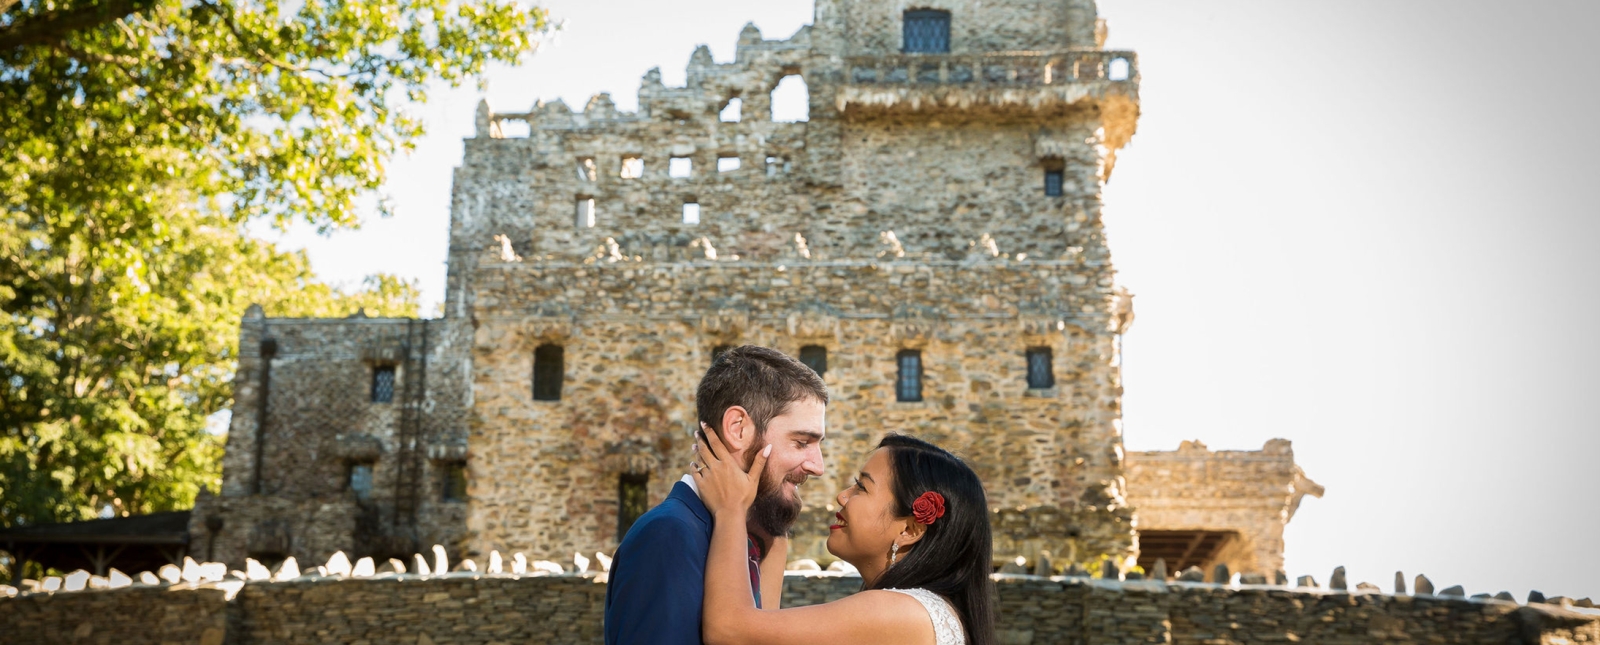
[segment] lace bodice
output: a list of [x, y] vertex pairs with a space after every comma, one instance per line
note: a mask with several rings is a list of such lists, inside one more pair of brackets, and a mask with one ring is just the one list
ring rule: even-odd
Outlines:
[[932, 622], [936, 639], [935, 645], [965, 645], [966, 640], [963, 626], [952, 605], [940, 595], [924, 589], [886, 589], [890, 591], [907, 595], [915, 599], [926, 609]]

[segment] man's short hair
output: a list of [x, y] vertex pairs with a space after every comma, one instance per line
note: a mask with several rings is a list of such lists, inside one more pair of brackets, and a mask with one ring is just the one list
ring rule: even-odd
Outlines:
[[697, 417], [722, 437], [721, 419], [728, 408], [737, 405], [742, 406], [748, 411], [755, 428], [757, 442], [762, 437], [772, 419], [784, 413], [792, 403], [811, 398], [825, 405], [829, 402], [826, 387], [820, 376], [808, 366], [785, 354], [771, 348], [753, 345], [744, 345], [724, 351], [715, 359], [698, 386], [696, 394]]

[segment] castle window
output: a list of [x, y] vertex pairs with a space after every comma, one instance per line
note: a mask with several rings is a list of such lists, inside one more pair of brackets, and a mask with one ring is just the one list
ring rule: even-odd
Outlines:
[[799, 360], [810, 368], [820, 376], [824, 375], [827, 369], [827, 350], [824, 346], [811, 345], [800, 347]]
[[809, 118], [809, 91], [805, 80], [798, 74], [783, 77], [770, 94], [771, 104], [771, 119], [775, 122], [806, 122]]
[[623, 156], [621, 162], [620, 178], [625, 179], [637, 179], [643, 177], [644, 167], [642, 158], [638, 156]]
[[547, 344], [537, 347], [534, 353], [533, 378], [533, 398], [537, 401], [560, 401], [564, 375], [564, 350], [562, 346]]
[[682, 209], [682, 223], [687, 224], [698, 224], [700, 220], [700, 205], [696, 202], [690, 201], [684, 203]]
[[950, 48], [950, 31], [951, 17], [950, 12], [938, 10], [909, 10], [904, 13], [903, 22], [903, 53], [948, 53]]
[[736, 170], [740, 167], [740, 158], [736, 156], [726, 156], [717, 158], [717, 170], [719, 173], [730, 172]]
[[712, 361], [713, 365], [720, 356], [732, 348], [732, 346], [723, 344], [725, 345], [718, 345], [713, 347], [712, 352]]
[[576, 170], [579, 181], [584, 182], [594, 182], [597, 178], [597, 169], [593, 158], [585, 157], [577, 160]]
[[373, 462], [356, 462], [349, 465], [347, 485], [349, 489], [355, 492], [357, 498], [362, 501], [370, 500], [373, 488]]
[[896, 389], [897, 401], [908, 402], [922, 401], [922, 364], [920, 350], [903, 350], [898, 353], [897, 358], [898, 373], [896, 381]]
[[735, 97], [730, 99], [726, 105], [719, 114], [719, 120], [722, 122], [741, 122], [742, 113], [742, 99]]
[[1052, 362], [1052, 350], [1048, 347], [1033, 347], [1026, 350], [1027, 371], [1027, 381], [1029, 389], [1047, 389], [1055, 386]]
[[1112, 59], [1107, 66], [1107, 79], [1114, 81], [1123, 81], [1128, 80], [1131, 70], [1130, 61], [1126, 58], [1118, 57]]
[[1046, 196], [1061, 196], [1063, 192], [1063, 170], [1046, 170], [1044, 176], [1044, 188]]
[[648, 510], [648, 494], [647, 489], [648, 473], [622, 473], [619, 478], [618, 501], [618, 528], [617, 537], [619, 541], [628, 531], [637, 519]]
[[690, 178], [692, 170], [692, 160], [688, 157], [669, 157], [668, 175], [672, 178]]
[[766, 173], [768, 177], [773, 177], [782, 174], [786, 171], [787, 165], [786, 161], [780, 157], [774, 156], [769, 156], [765, 158], [766, 168]]
[[377, 366], [373, 368], [373, 376], [371, 386], [371, 401], [375, 403], [389, 403], [393, 401], [396, 371], [395, 366]]
[[591, 228], [595, 226], [596, 222], [596, 207], [594, 198], [586, 196], [578, 196], [575, 201], [575, 225], [579, 228]]
[[466, 466], [465, 462], [458, 461], [442, 462], [441, 485], [441, 497], [444, 502], [461, 502], [467, 500], [467, 489]]

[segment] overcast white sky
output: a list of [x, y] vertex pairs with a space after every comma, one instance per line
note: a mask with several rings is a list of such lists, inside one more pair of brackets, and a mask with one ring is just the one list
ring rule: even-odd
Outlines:
[[[1389, 587], [1395, 570], [1428, 574], [1439, 588], [1462, 583], [1469, 591], [1600, 596], [1600, 319], [1600, 91], [1600, 3], [1577, 0], [1468, 1], [1458, 0], [1101, 0], [1112, 47], [1138, 50], [1143, 81], [1141, 124], [1105, 191], [1106, 219], [1120, 281], [1135, 292], [1138, 320], [1126, 340], [1126, 438], [1129, 450], [1174, 449], [1180, 440], [1198, 438], [1214, 449], [1254, 449], [1273, 436], [1291, 439], [1306, 472], [1329, 489], [1325, 499], [1307, 499], [1288, 530], [1288, 569], [1326, 581], [1333, 566], [1346, 565], [1352, 579]], [[493, 71], [487, 95], [497, 109], [520, 112], [542, 97], [581, 107], [594, 92], [609, 91], [620, 108], [633, 109], [639, 76], [659, 65], [668, 84], [682, 84], [688, 54], [701, 42], [727, 62], [741, 25], [753, 20], [768, 38], [786, 37], [812, 18], [809, 0], [552, 1], [547, 4], [566, 27], [528, 66]], [[451, 169], [459, 164], [479, 92], [467, 88], [441, 94], [425, 109], [432, 132], [413, 156], [393, 163], [389, 190], [399, 214], [326, 239], [296, 230], [284, 243], [308, 249], [320, 274], [351, 285], [379, 270], [418, 278], [430, 304], [442, 298]]]

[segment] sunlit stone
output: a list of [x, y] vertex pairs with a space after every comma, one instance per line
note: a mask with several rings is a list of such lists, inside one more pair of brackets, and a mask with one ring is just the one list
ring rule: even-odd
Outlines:
[[161, 566], [158, 570], [158, 574], [159, 578], [165, 581], [169, 584], [176, 584], [182, 580], [182, 572], [177, 566], [170, 564]]
[[608, 573], [613, 559], [609, 556], [601, 552], [596, 552], [595, 558], [600, 564], [602, 572]]
[[520, 551], [513, 554], [512, 571], [515, 574], [521, 575], [526, 573], [528, 564], [524, 555]]
[[352, 568], [350, 561], [343, 551], [336, 551], [329, 559], [324, 566], [327, 575], [345, 576], [350, 575]]
[[590, 562], [588, 558], [579, 553], [574, 553], [574, 557], [573, 560], [576, 572], [581, 574], [586, 573]]
[[258, 561], [252, 558], [247, 558], [246, 563], [246, 580], [259, 581], [270, 580], [271, 574], [269, 570], [262, 564]]
[[432, 548], [434, 556], [434, 561], [433, 570], [438, 573], [442, 574], [450, 571], [448, 564], [448, 560], [445, 549], [442, 545], [435, 544]]
[[501, 556], [497, 550], [491, 550], [489, 559], [487, 572], [493, 574], [503, 573], [503, 564]]
[[430, 575], [430, 568], [422, 554], [415, 554], [414, 557], [415, 572], [419, 575], [425, 576]]
[[140, 572], [138, 578], [140, 584], [155, 586], [161, 584], [161, 579], [159, 578], [153, 573], [149, 571]]
[[301, 573], [295, 558], [291, 556], [282, 563], [273, 579], [280, 582], [294, 579], [299, 577]]
[[80, 591], [86, 588], [91, 576], [89, 572], [80, 569], [68, 574], [64, 579], [64, 583], [62, 589], [65, 591]]
[[376, 574], [374, 560], [370, 557], [362, 557], [356, 563], [350, 574], [355, 577], [370, 577]]
[[131, 577], [117, 569], [112, 568], [109, 573], [107, 584], [107, 588], [115, 589], [130, 586], [133, 582]]

